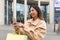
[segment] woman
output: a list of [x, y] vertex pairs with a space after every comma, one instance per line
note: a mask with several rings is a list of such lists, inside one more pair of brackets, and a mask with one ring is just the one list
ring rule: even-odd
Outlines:
[[[46, 24], [43, 17], [42, 13], [39, 7], [37, 6], [31, 6], [30, 9], [30, 15], [31, 19], [27, 20], [24, 24], [20, 23], [18, 24], [17, 22], [14, 26], [14, 27], [16, 31], [19, 27], [20, 29], [21, 36], [22, 35], [27, 35], [29, 38], [29, 40], [43, 40], [44, 36], [45, 38], [46, 30]], [[18, 33], [17, 30], [16, 33]], [[17, 26], [18, 26], [18, 27], [17, 28]]]

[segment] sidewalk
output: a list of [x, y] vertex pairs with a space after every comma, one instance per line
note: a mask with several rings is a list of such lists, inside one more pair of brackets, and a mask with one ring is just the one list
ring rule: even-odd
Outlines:
[[8, 33], [12, 33], [13, 29], [13, 27], [9, 25], [0, 25], [0, 40], [6, 40], [7, 35]]
[[[59, 35], [55, 32], [54, 31], [54, 27], [50, 27], [52, 26], [48, 24], [47, 27], [47, 32], [46, 36], [44, 40], [60, 40], [60, 35]], [[56, 30], [58, 26], [56, 24]]]
[[[51, 27], [48, 23], [47, 28], [47, 32], [46, 36], [44, 40], [60, 40], [60, 35], [57, 35], [55, 31], [54, 33], [53, 27]], [[0, 26], [0, 40], [5, 40], [6, 39], [6, 35], [9, 33], [12, 33], [13, 29], [13, 26], [7, 25], [2, 25], [4, 26]]]

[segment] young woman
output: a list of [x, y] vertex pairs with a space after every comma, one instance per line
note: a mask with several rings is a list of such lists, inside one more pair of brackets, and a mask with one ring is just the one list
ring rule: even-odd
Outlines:
[[[44, 36], [45, 38], [46, 32], [46, 24], [43, 17], [42, 13], [39, 7], [37, 6], [31, 6], [30, 9], [30, 17], [32, 17], [23, 24], [21, 23], [18, 24], [17, 22], [14, 26], [14, 27], [16, 31], [19, 27], [20, 29], [21, 36], [22, 35], [27, 35], [29, 38], [29, 40], [43, 40]], [[17, 30], [16, 33], [18, 33]]]

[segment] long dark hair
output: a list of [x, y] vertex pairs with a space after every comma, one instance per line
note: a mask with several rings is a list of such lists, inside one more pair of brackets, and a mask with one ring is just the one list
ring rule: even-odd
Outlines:
[[[29, 7], [31, 8], [32, 7], [37, 11], [38, 15], [36, 15], [40, 18], [38, 19], [44, 20], [43, 14], [41, 10], [38, 6], [33, 5]], [[29, 9], [29, 10], [30, 10], [31, 9]], [[30, 15], [30, 17], [31, 17], [31, 16]]]

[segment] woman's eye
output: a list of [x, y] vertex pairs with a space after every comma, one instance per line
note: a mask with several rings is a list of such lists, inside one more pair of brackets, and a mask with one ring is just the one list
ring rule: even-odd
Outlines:
[[30, 10], [33, 11], [35, 10]]
[[30, 10], [30, 12], [33, 11], [35, 10]]

